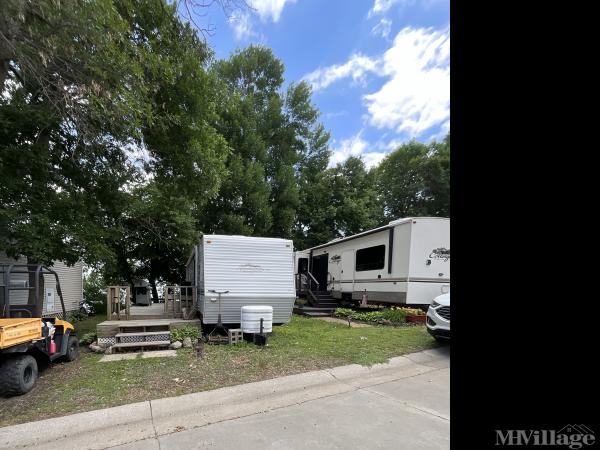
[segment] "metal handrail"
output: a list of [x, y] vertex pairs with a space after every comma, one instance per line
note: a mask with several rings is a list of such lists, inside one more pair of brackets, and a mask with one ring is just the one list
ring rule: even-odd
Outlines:
[[313, 275], [310, 271], [306, 271], [306, 275], [307, 273], [311, 279], [316, 283], [317, 287], [317, 290], [320, 286], [320, 284]]

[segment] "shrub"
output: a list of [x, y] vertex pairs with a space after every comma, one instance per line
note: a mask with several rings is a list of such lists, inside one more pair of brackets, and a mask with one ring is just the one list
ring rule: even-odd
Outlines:
[[370, 312], [356, 312], [353, 316], [354, 319], [363, 321], [372, 322], [376, 322], [382, 319], [383, 319], [383, 312], [381, 311], [372, 311]]
[[184, 327], [171, 330], [171, 342], [179, 341], [183, 341], [186, 337], [190, 337], [192, 339], [198, 339], [200, 336], [200, 329], [197, 327], [189, 325]]
[[72, 323], [75, 323], [86, 319], [89, 317], [85, 314], [78, 311], [74, 311], [69, 313], [68, 312], [68, 317], [66, 320]]
[[102, 300], [98, 301], [89, 301], [89, 305], [92, 307], [93, 311], [94, 314], [103, 315], [107, 313], [106, 297]]
[[97, 337], [96, 333], [94, 332], [90, 332], [82, 335], [80, 339], [79, 338], [79, 343], [82, 345], [88, 345], [96, 341]]
[[398, 307], [394, 309], [398, 311], [403, 311], [405, 315], [426, 315], [426, 314], [422, 309], [416, 308], [402, 307]]
[[365, 312], [354, 311], [348, 308], [336, 308], [334, 315], [338, 317], [350, 318], [361, 321], [370, 322], [377, 322], [385, 319], [396, 324], [404, 323], [406, 320], [406, 312], [400, 309], [389, 309]]
[[400, 309], [387, 309], [383, 311], [383, 318], [388, 320], [394, 323], [402, 323], [406, 322], [406, 317], [407, 313], [404, 310]]
[[347, 308], [336, 308], [334, 315], [338, 317], [346, 317], [353, 316], [351, 315], [355, 312], [351, 309]]

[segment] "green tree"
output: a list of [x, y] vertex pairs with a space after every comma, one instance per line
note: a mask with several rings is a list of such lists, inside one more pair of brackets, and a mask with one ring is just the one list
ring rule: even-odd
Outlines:
[[[174, 253], [188, 237], [193, 211], [202, 207], [217, 192], [226, 172], [223, 164], [229, 150], [226, 142], [215, 128], [220, 85], [212, 73], [206, 70], [213, 54], [191, 27], [180, 20], [174, 5], [161, 0], [74, 0], [68, 3], [46, 0], [35, 2], [7, 0], [3, 7], [10, 14], [0, 19], [0, 75], [5, 88], [0, 100], [0, 192], [0, 249], [11, 255], [26, 255], [30, 261], [48, 264], [57, 259], [72, 263], [80, 259], [102, 268], [107, 281], [131, 283], [141, 271], [156, 280], [178, 277], [166, 259], [182, 268], [181, 258], [174, 260]], [[145, 233], [152, 237], [139, 239]]]
[[376, 170], [377, 180], [377, 189], [380, 201], [384, 208], [386, 219], [414, 216], [448, 216], [450, 212], [449, 205], [450, 159], [450, 139], [449, 135], [440, 143], [434, 142], [428, 145], [413, 140], [401, 146], [385, 158]]
[[92, 306], [96, 314], [106, 314], [107, 309], [106, 300], [106, 292], [105, 290], [106, 284], [100, 272], [92, 269], [88, 274], [83, 277], [83, 299]]
[[332, 219], [335, 215], [336, 208], [331, 202], [332, 193], [331, 188], [330, 171], [327, 169], [331, 153], [328, 147], [330, 135], [325, 129], [323, 125], [318, 125], [308, 141], [308, 150], [303, 156], [299, 164], [299, 201], [294, 228], [294, 244], [297, 249], [305, 249], [328, 241], [336, 237], [335, 223]]
[[373, 172], [367, 170], [364, 161], [358, 157], [350, 157], [346, 161], [332, 169], [331, 179], [332, 203], [336, 209], [335, 218], [336, 237], [342, 237], [358, 233], [373, 228], [378, 225], [380, 215], [375, 188], [375, 177]]
[[114, 257], [110, 243], [115, 232], [112, 211], [126, 199], [120, 188], [136, 176], [123, 149], [139, 140], [139, 127], [148, 111], [141, 67], [135, 58], [128, 24], [109, 0], [59, 2], [48, 0], [33, 2], [7, 0], [3, 5], [3, 17], [1, 21], [0, 79], [4, 92], [0, 99], [0, 225], [0, 248], [12, 256], [26, 255], [30, 262], [49, 264], [56, 258], [72, 264], [79, 259], [95, 261]]
[[134, 190], [125, 236], [129, 250], [130, 272], [138, 278], [147, 278], [151, 284], [154, 299], [157, 300], [157, 282], [179, 283], [184, 277], [183, 269], [189, 249], [197, 239], [193, 212], [204, 207], [210, 198], [215, 196], [226, 175], [225, 162], [229, 149], [225, 140], [213, 126], [217, 120], [219, 90], [220, 86], [214, 75], [206, 69], [213, 54], [191, 27], [179, 19], [174, 5], [165, 5], [160, 2], [138, 1], [134, 15], [127, 15], [131, 28], [136, 30], [135, 39], [141, 44], [137, 47], [144, 68], [145, 80], [150, 89], [151, 117], [142, 127], [143, 145], [148, 154], [143, 170], [152, 177]]
[[307, 164], [305, 172], [301, 179], [301, 204], [296, 224], [295, 246], [298, 250], [318, 245], [333, 239], [358, 233], [382, 224], [383, 212], [378, 202], [375, 187], [375, 172], [367, 170], [364, 161], [357, 157], [352, 157], [332, 168], [326, 169], [329, 153], [323, 140], [320, 147]]
[[301, 161], [309, 150], [309, 144], [317, 128], [318, 111], [311, 103], [310, 87], [305, 83], [291, 84], [286, 91], [282, 91], [284, 66], [267, 47], [252, 45], [245, 49], [234, 52], [228, 60], [216, 61], [213, 69], [224, 85], [225, 98], [221, 98], [221, 112], [217, 127], [232, 149], [227, 162], [228, 177], [223, 183], [217, 197], [211, 199], [207, 208], [199, 213], [201, 227], [208, 232], [239, 233], [254, 235], [292, 237], [299, 201], [299, 177]]
[[158, 301], [157, 283], [161, 282], [178, 283], [184, 279], [185, 273], [185, 264], [190, 248], [197, 242], [198, 236], [195, 226], [195, 222], [191, 213], [192, 203], [189, 199], [175, 191], [167, 189], [154, 181], [137, 189], [134, 193], [135, 200], [127, 214], [127, 231], [125, 236], [129, 259], [132, 263], [132, 274], [137, 278], [145, 278], [149, 280], [154, 300]]

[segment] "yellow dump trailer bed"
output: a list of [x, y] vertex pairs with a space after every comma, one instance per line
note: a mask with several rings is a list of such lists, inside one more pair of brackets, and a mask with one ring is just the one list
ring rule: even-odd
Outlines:
[[42, 338], [42, 322], [40, 318], [10, 318], [8, 319], [0, 319], [0, 349], [6, 348], [23, 343], [34, 341]]

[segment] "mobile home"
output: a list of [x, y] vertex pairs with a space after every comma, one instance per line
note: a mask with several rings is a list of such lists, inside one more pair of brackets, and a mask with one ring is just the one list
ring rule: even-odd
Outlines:
[[[397, 304], [428, 305], [436, 296], [448, 291], [450, 287], [450, 222], [448, 218], [415, 217], [396, 220], [382, 227], [329, 242], [295, 254], [295, 274], [300, 275], [309, 273], [317, 281], [320, 291], [330, 291], [334, 298], [348, 300], [361, 300], [365, 294], [368, 301]], [[296, 278], [306, 280], [306, 276]]]
[[241, 307], [251, 305], [267, 305], [273, 307], [273, 323], [288, 323], [291, 317], [295, 296], [293, 244], [290, 240], [271, 238], [219, 235], [203, 235], [199, 243], [194, 247], [186, 265], [186, 281], [196, 287], [197, 307], [204, 324], [217, 324], [219, 310], [219, 299], [218, 292], [229, 291], [222, 294], [220, 306], [223, 324], [239, 324], [241, 319]]
[[[59, 280], [67, 313], [79, 310], [79, 305], [83, 298], [83, 263], [79, 262], [72, 266], [68, 266], [60, 261], [54, 261], [51, 269], [57, 273]], [[43, 317], [49, 317], [62, 316], [62, 309], [59, 296], [56, 290], [56, 281], [54, 276], [44, 275], [44, 297], [42, 313]], [[27, 264], [27, 258], [23, 257], [15, 258], [8, 257], [5, 253], [0, 252], [0, 287], [0, 291], [3, 291], [4, 281], [4, 273], [10, 265], [17, 264]], [[23, 290], [10, 292], [11, 305], [26, 305], [28, 301], [28, 292]], [[11, 275], [11, 284], [15, 285], [19, 284], [24, 287], [28, 285], [30, 277], [26, 274], [20, 273]]]

